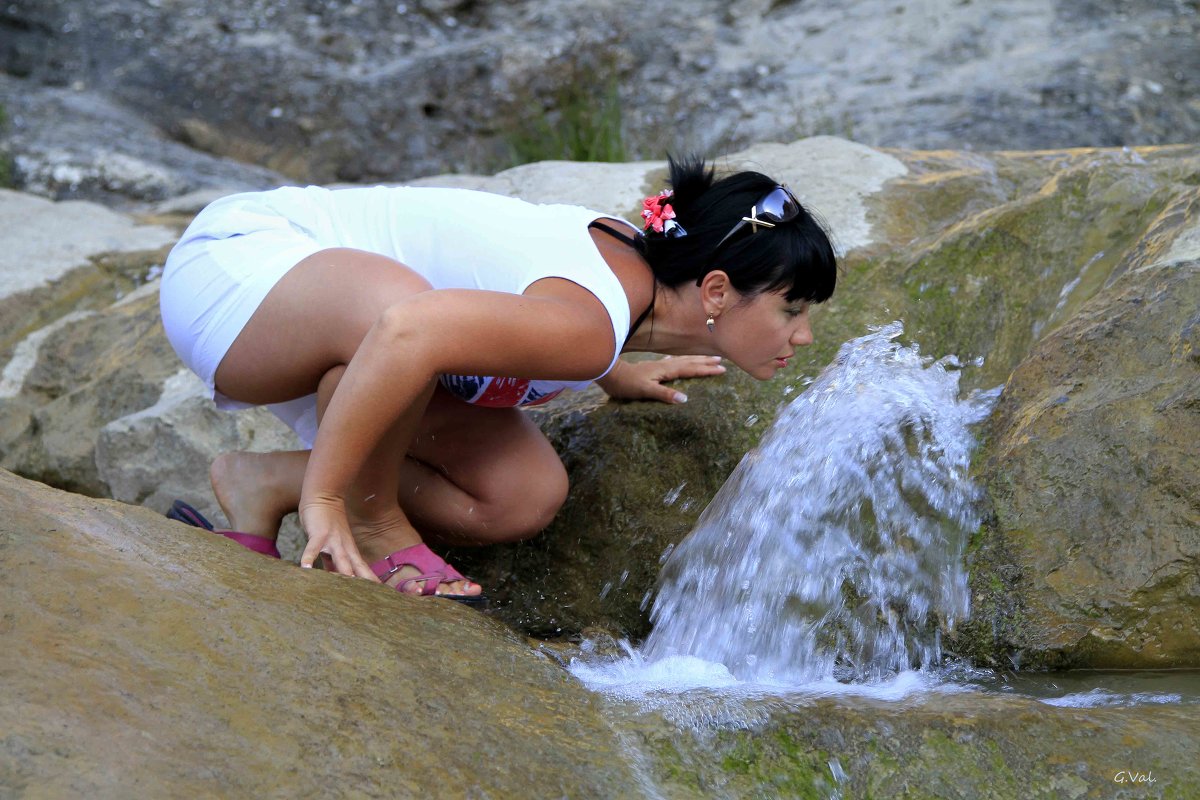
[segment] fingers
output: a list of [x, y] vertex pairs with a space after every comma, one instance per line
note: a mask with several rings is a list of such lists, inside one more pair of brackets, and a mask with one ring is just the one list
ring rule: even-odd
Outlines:
[[323, 559], [324, 565], [336, 573], [353, 576], [377, 582], [378, 578], [362, 557], [344, 520], [334, 519], [327, 515], [323, 518], [315, 510], [301, 517], [310, 536], [300, 560], [300, 567], [311, 568], [318, 557]]
[[353, 576], [376, 582], [381, 582], [379, 578], [365, 561], [356, 548], [350, 556], [350, 562]]
[[300, 559], [300, 564], [301, 568], [312, 568], [318, 556], [322, 555], [319, 543], [314, 538], [310, 538], [308, 541]]
[[662, 380], [668, 380], [697, 377], [705, 377], [723, 374], [726, 370], [719, 356], [683, 356], [672, 358], [668, 361], [664, 359], [657, 362], [660, 370], [663, 374]]
[[347, 575], [365, 579], [378, 583], [380, 579], [363, 558], [352, 538], [342, 542], [332, 538], [324, 547], [319, 545], [318, 537], [314, 536], [310, 539], [300, 560], [300, 567], [311, 567], [318, 556], [323, 559], [326, 568], [341, 575]]

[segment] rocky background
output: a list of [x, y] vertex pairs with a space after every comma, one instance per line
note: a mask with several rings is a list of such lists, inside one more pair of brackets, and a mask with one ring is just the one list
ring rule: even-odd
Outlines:
[[288, 181], [395, 181], [442, 172], [493, 172], [520, 160], [607, 155], [611, 159], [662, 158], [668, 148], [721, 155], [754, 144], [829, 133], [871, 145], [924, 149], [1018, 150], [1195, 142], [1200, 126], [1197, 0], [854, 0], [679, 0], [665, 8], [602, 0], [520, 0], [496, 4], [469, 0], [215, 0], [201, 4], [143, 0], [10, 0], [0, 11], [0, 103], [8, 112], [7, 148], [19, 186], [53, 197], [161, 199], [201, 187], [259, 186]]
[[[4, 170], [12, 189], [0, 192], [0, 672], [10, 700], [0, 706], [0, 794], [128, 796], [181, 790], [229, 794], [421, 793], [433, 784], [456, 796], [517, 793], [535, 782], [554, 796], [800, 796], [842, 788], [852, 796], [1022, 797], [1107, 796], [1124, 758], [1165, 777], [1148, 797], [1200, 793], [1193, 707], [1069, 710], [1013, 698], [948, 698], [921, 709], [869, 703], [764, 710], [757, 723], [688, 736], [655, 714], [599, 707], [556, 667], [562, 651], [519, 636], [642, 635], [661, 556], [681, 537], [782, 404], [850, 338], [897, 318], [927, 354], [961, 356], [966, 387], [1005, 386], [976, 461], [990, 513], [970, 545], [973, 619], [946, 634], [948, 650], [994, 668], [1200, 667], [1200, 168], [1196, 2], [684, 3], [665, 15], [595, 3], [246, 3], [189, 8], [165, 2], [91, 4], [18, 0], [0, 10]], [[157, 276], [168, 247], [206, 200], [231, 190], [294, 182], [406, 180], [578, 203], [633, 217], [641, 197], [662, 186], [665, 147], [695, 147], [785, 179], [830, 222], [845, 258], [837, 295], [813, 316], [817, 342], [786, 377], [760, 384], [736, 374], [687, 386], [687, 407], [610, 403], [593, 390], [536, 412], [572, 473], [571, 498], [553, 526], [532, 542], [452, 555], [497, 600], [489, 617], [266, 560], [160, 517], [175, 496], [222, 520], [206, 484], [208, 462], [221, 450], [291, 447], [290, 433], [265, 412], [218, 413], [170, 351], [157, 318]], [[486, 175], [577, 120], [579, 89], [599, 107], [618, 97], [624, 156], [616, 163], [533, 163]], [[515, 782], [503, 762], [539, 766]], [[603, 135], [612, 114], [576, 126]], [[291, 525], [284, 551], [295, 557], [300, 533]]]

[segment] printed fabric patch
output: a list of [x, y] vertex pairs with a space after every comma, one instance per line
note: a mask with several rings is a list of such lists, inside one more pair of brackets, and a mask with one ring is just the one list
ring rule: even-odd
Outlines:
[[561, 388], [546, 391], [542, 391], [532, 385], [533, 381], [528, 379], [451, 375], [441, 375], [438, 380], [448, 391], [466, 402], [484, 407], [501, 408], [537, 405], [547, 402], [562, 392]]

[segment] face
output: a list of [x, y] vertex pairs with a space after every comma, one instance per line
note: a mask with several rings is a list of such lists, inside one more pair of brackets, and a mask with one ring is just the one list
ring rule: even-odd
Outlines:
[[719, 336], [719, 343], [724, 355], [749, 374], [760, 380], [768, 379], [787, 366], [797, 347], [809, 346], [813, 341], [809, 318], [809, 302], [802, 300], [788, 302], [783, 291], [760, 294], [733, 304], [717, 319], [714, 333]]

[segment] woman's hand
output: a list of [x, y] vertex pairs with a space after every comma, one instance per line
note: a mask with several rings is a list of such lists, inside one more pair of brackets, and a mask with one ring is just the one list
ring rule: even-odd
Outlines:
[[631, 400], [648, 399], [674, 404], [687, 402], [686, 395], [662, 384], [674, 380], [723, 374], [726, 370], [718, 356], [666, 356], [661, 359], [628, 363], [621, 358], [607, 375], [596, 381], [607, 394], [616, 399]]
[[359, 577], [378, 582], [378, 578], [361, 556], [351, 532], [344, 508], [340, 503], [315, 501], [301, 504], [299, 511], [302, 526], [308, 536], [308, 541], [300, 561], [300, 567], [311, 568], [318, 556], [326, 556], [331, 561], [335, 572]]

